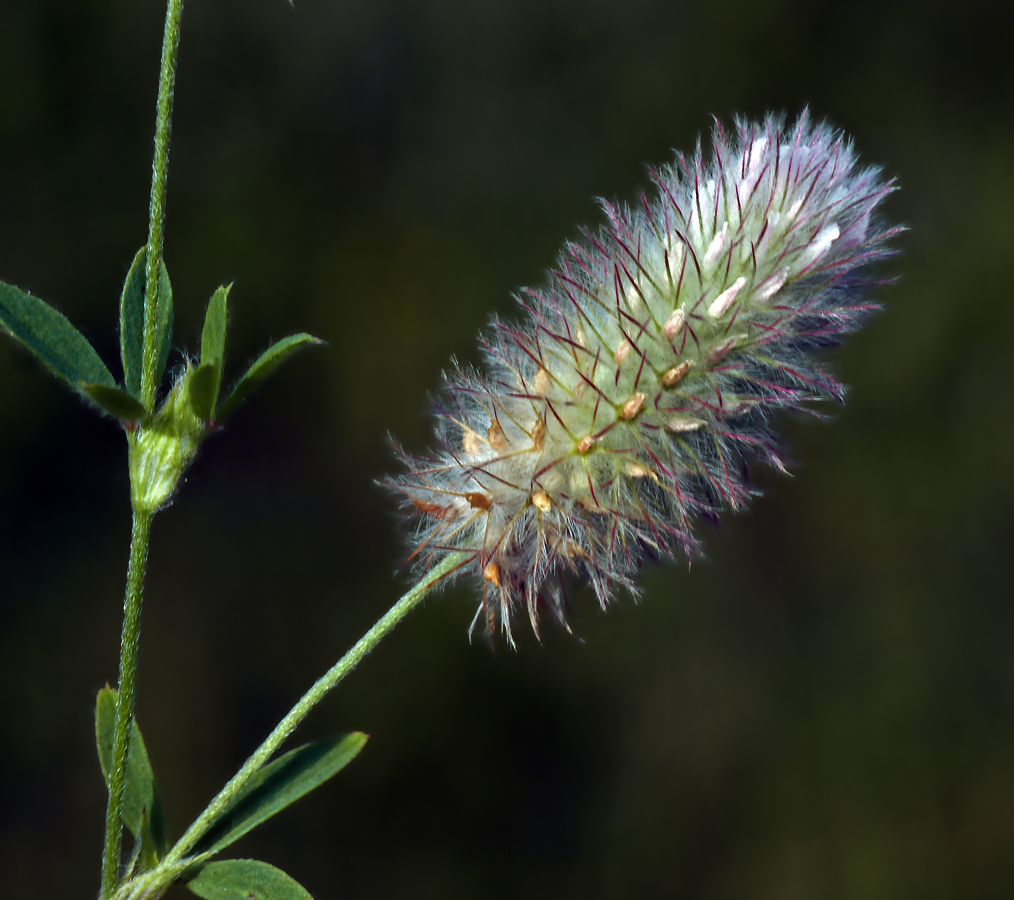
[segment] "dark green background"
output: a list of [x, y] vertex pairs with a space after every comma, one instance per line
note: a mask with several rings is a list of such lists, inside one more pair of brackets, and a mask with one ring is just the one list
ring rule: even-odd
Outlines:
[[[710, 116], [810, 108], [852, 134], [863, 157], [901, 182], [884, 213], [912, 228], [881, 272], [899, 282], [875, 293], [886, 309], [827, 361], [851, 393], [829, 422], [783, 421], [795, 478], [756, 475], [766, 494], [745, 514], [700, 529], [708, 556], [692, 565], [647, 565], [641, 604], [623, 600], [604, 615], [585, 591], [575, 596], [575, 640], [549, 625], [541, 647], [524, 629], [518, 653], [466, 639], [474, 596], [460, 587], [416, 612], [301, 729], [303, 739], [358, 727], [373, 734], [365, 753], [333, 782], [234, 848], [287, 869], [319, 899], [428, 897], [957, 898], [1014, 897], [1014, 611], [1008, 555], [1012, 541], [1014, 134], [1008, 30], [989, 4], [732, 0], [720, 3], [583, 0], [298, 0], [191, 0], [183, 22], [165, 252], [177, 299], [175, 347], [195, 351], [206, 298], [233, 278], [228, 366], [233, 374], [271, 339], [305, 328], [331, 342], [289, 364], [202, 452], [172, 507], [156, 519], [142, 634], [138, 713], [177, 835], [307, 685], [351, 644], [407, 584], [395, 570], [404, 553], [391, 498], [373, 482], [393, 467], [387, 432], [419, 452], [431, 441], [426, 399], [451, 355], [476, 360], [475, 336], [493, 311], [514, 315], [511, 289], [536, 283], [579, 223], [598, 223], [594, 195], [633, 200], [647, 184], [643, 162], [663, 163], [710, 128]], [[0, 346], [0, 878], [4, 897], [94, 897], [105, 799], [92, 741], [95, 691], [115, 676], [129, 517], [123, 438], [6, 339]], [[2, 0], [0, 7], [0, 276], [53, 302], [86, 332], [111, 364], [117, 359], [116, 302], [125, 270], [145, 235], [162, 7], [148, 0]]]

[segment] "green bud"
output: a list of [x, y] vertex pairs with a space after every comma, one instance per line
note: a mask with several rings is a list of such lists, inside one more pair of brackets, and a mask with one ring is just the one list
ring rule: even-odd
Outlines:
[[183, 474], [194, 458], [205, 431], [205, 424], [193, 411], [189, 398], [190, 381], [198, 369], [189, 364], [182, 376], [178, 379], [164, 403], [149, 424], [139, 424], [130, 434], [129, 458], [132, 506], [137, 510], [154, 513], [164, 506], [171, 498]]

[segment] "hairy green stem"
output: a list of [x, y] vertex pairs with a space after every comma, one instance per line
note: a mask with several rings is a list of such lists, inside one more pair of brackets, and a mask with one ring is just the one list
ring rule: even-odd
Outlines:
[[[134, 690], [143, 591], [153, 510], [133, 508], [133, 521], [122, 633], [117, 705], [103, 851], [100, 899], [108, 900], [116, 889], [122, 833], [122, 814], [130, 731], [133, 718]], [[141, 385], [142, 401], [149, 413], [154, 407], [158, 376], [157, 304], [164, 229], [165, 205], [172, 107], [183, 0], [168, 0], [165, 24], [157, 105], [146, 265], [146, 289], [144, 311], [144, 340]]]
[[458, 553], [451, 555], [431, 571], [393, 605], [355, 645], [352, 649], [309, 689], [215, 798], [164, 858], [163, 865], [169, 867], [181, 861], [213, 824], [230, 805], [236, 795], [256, 772], [263, 766], [308, 714], [445, 576], [465, 559], [465, 554]]
[[101, 898], [109, 898], [116, 888], [121, 840], [122, 814], [130, 730], [133, 716], [134, 690], [143, 588], [147, 560], [152, 513], [134, 511], [121, 642], [121, 652], [115, 727], [102, 865]]
[[146, 262], [146, 289], [144, 309], [144, 339], [141, 390], [141, 400], [149, 412], [153, 410], [158, 377], [157, 305], [164, 232], [166, 190], [173, 96], [178, 53], [183, 0], [168, 0], [163, 43], [161, 70], [159, 84], [150, 206], [149, 231]]

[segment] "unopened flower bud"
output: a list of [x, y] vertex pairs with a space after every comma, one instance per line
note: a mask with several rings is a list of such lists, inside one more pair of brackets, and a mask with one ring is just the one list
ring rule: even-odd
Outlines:
[[193, 412], [187, 394], [188, 380], [196, 370], [189, 365], [176, 382], [163, 404], [149, 423], [136, 426], [128, 437], [132, 507], [136, 510], [155, 513], [169, 502], [183, 474], [195, 457], [205, 430], [205, 424]]

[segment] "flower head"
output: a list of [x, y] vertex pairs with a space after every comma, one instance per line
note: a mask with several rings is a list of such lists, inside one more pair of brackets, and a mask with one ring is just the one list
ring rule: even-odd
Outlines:
[[467, 554], [458, 571], [475, 575], [483, 595], [476, 619], [491, 636], [499, 625], [511, 640], [511, 613], [524, 605], [537, 635], [540, 602], [564, 621], [560, 576], [569, 569], [586, 577], [604, 607], [620, 585], [636, 593], [633, 577], [642, 554], [695, 553], [694, 518], [741, 507], [751, 493], [743, 479], [743, 458], [752, 455], [783, 469], [769, 425], [774, 409], [800, 409], [808, 400], [842, 397], [842, 388], [812, 360], [809, 350], [832, 343], [870, 309], [858, 267], [885, 255], [884, 240], [895, 233], [875, 225], [870, 215], [894, 186], [873, 169], [860, 169], [846, 137], [803, 115], [788, 129], [773, 115], [760, 124], [739, 121], [732, 138], [716, 123], [710, 162], [701, 154], [652, 173], [657, 195], [632, 209], [603, 203], [608, 224], [565, 248], [544, 290], [526, 290], [519, 299], [527, 314], [520, 324], [495, 320], [483, 338], [484, 370], [458, 370], [446, 380], [445, 397], [436, 410], [441, 451], [434, 459], [400, 454], [409, 471], [389, 481], [416, 522], [414, 559], [423, 567], [453, 551]]

